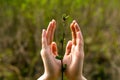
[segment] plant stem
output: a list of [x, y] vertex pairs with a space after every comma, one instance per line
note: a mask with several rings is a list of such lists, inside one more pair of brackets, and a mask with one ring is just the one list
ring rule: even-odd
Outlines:
[[64, 54], [63, 55], [64, 51], [64, 44], [65, 32], [63, 32], [62, 37], [63, 35], [62, 40], [62, 44], [61, 42], [62, 48], [61, 47], [62, 50], [62, 57]]
[[61, 73], [62, 77], [62, 80], [63, 80], [63, 59], [61, 59], [61, 69], [62, 67], [61, 71], [62, 75]]
[[64, 15], [63, 18], [63, 27], [62, 40], [60, 41], [61, 43], [61, 50], [62, 54], [61, 63], [61, 72], [62, 80], [64, 79], [63, 75], [64, 77], [64, 73], [65, 67], [62, 66], [64, 66], [63, 61], [64, 49], [64, 44], [65, 40], [64, 42], [65, 38], [65, 29], [66, 25], [65, 22], [66, 20], [69, 16]]
[[[62, 43], [62, 53], [64, 56], [64, 46], [65, 34], [65, 20], [63, 23], [63, 34], [62, 35], [63, 37], [62, 40], [63, 38]], [[63, 80], [64, 73], [63, 68], [63, 59], [61, 59], [61, 69], [62, 67], [61, 71], [62, 75], [62, 80]]]

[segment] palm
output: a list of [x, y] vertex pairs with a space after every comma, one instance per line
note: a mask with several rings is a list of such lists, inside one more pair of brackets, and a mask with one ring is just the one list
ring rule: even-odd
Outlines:
[[66, 52], [64, 58], [64, 64], [67, 64], [66, 75], [70, 78], [74, 77], [75, 76], [79, 76], [80, 73], [82, 76], [82, 72], [83, 60], [84, 56], [83, 45], [83, 38], [78, 25], [76, 22], [77, 21], [73, 21], [72, 25], [71, 23], [72, 37], [72, 41], [69, 41], [66, 48]]
[[47, 76], [56, 77], [60, 74], [60, 63], [61, 65], [60, 60], [59, 62], [56, 58], [55, 60], [55, 56], [59, 55], [56, 53], [58, 53], [57, 50], [57, 46], [55, 42], [51, 42], [53, 41], [54, 32], [56, 27], [56, 23], [55, 20], [52, 20], [49, 24], [47, 30], [43, 30], [42, 35], [42, 47], [41, 54], [43, 62], [45, 69], [45, 74], [47, 74]]
[[[50, 73], [56, 70], [55, 69], [58, 70], [58, 67], [59, 67], [60, 63], [57, 59], [55, 59], [55, 56], [53, 55], [53, 52], [51, 51], [51, 48], [49, 47], [44, 51], [44, 54], [41, 54], [43, 57], [45, 59], [46, 56], [46, 60], [45, 60], [45, 68], [46, 68], [47, 72], [50, 72]], [[47, 67], [47, 68], [46, 67]], [[57, 68], [57, 69], [56, 68]]]
[[[72, 76], [76, 76], [78, 74], [82, 74], [82, 70], [83, 60], [83, 55], [81, 55], [82, 53], [81, 54], [78, 50], [77, 52], [77, 47], [73, 45], [71, 49], [71, 52], [69, 56], [64, 57], [64, 61], [66, 65], [67, 63], [67, 68], [66, 75], [68, 75], [72, 77]], [[79, 54], [80, 54], [80, 55], [79, 56]], [[79, 70], [78, 71], [78, 69], [79, 69]]]

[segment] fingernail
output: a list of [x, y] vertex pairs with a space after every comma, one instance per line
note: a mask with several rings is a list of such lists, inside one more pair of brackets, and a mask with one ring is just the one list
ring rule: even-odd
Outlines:
[[45, 29], [43, 29], [42, 32], [45, 32]]
[[75, 21], [77, 20], [73, 20], [73, 23], [77, 22]]
[[53, 24], [56, 24], [56, 22], [53, 18], [52, 20]]
[[50, 26], [52, 23], [52, 21], [50, 21], [48, 26]]
[[53, 18], [52, 21], [55, 21]]

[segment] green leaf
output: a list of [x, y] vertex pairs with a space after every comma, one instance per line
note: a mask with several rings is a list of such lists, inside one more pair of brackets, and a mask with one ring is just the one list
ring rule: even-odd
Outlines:
[[64, 21], [68, 19], [69, 17], [69, 15], [63, 14], [62, 18]]
[[56, 56], [56, 59], [61, 60], [63, 59], [63, 56]]
[[67, 64], [64, 64], [63, 67], [63, 71], [65, 71], [67, 67]]

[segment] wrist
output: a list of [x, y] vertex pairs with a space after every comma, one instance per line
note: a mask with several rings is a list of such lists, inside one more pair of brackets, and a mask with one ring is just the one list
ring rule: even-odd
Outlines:
[[82, 80], [88, 80], [83, 76], [82, 76]]
[[38, 80], [50, 80], [48, 76], [45, 74], [44, 74], [37, 79]]
[[46, 74], [44, 74], [37, 79], [38, 80], [59, 80], [60, 77], [50, 75]]
[[79, 77], [74, 77], [68, 79], [70, 80], [88, 80], [83, 76], [77, 76]]

